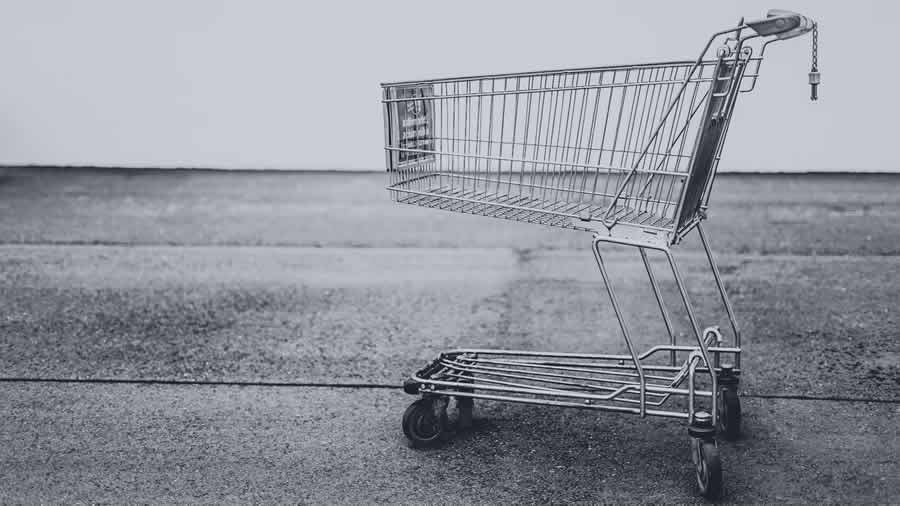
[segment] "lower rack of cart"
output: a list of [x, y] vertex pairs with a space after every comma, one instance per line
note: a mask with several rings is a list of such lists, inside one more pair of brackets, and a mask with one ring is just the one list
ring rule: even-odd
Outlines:
[[[737, 388], [740, 371], [727, 363], [740, 355], [741, 348], [721, 346], [722, 336], [716, 326], [704, 330], [704, 344], [714, 359], [713, 372], [717, 378], [715, 392], [706, 385], [698, 385], [698, 378], [709, 378], [709, 368], [705, 367], [700, 347], [694, 346], [666, 345], [654, 346], [634, 360], [631, 355], [539, 352], [486, 349], [459, 349], [445, 352], [404, 381], [404, 390], [409, 394], [422, 396], [408, 407], [402, 418], [402, 430], [413, 447], [433, 447], [449, 440], [455, 433], [471, 427], [475, 399], [631, 413], [642, 416], [659, 416], [687, 420], [698, 484], [703, 492], [711, 497], [720, 493], [722, 477], [716, 435], [732, 440], [739, 436], [741, 411]], [[452, 401], [457, 411], [452, 423], [448, 412]]]

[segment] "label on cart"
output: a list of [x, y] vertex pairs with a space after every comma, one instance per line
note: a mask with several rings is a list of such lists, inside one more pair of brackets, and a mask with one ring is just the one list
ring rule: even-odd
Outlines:
[[433, 137], [433, 100], [427, 99], [434, 96], [432, 85], [404, 87], [395, 88], [395, 99], [409, 99], [395, 102], [396, 120], [394, 131], [397, 135], [391, 144], [401, 149], [396, 152], [397, 156], [396, 160], [400, 166], [430, 162], [434, 161], [434, 155], [435, 145]]

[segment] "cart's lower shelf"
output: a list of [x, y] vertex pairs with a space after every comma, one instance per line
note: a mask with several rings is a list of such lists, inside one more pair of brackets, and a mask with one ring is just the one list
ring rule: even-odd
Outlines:
[[[664, 346], [656, 346], [639, 358], [639, 370], [631, 356], [471, 349], [446, 352], [409, 378], [404, 386], [407, 392], [527, 403], [641, 413], [641, 396], [644, 395], [645, 414], [688, 419], [689, 414], [685, 406], [665, 410], [661, 409], [671, 398], [692, 396], [709, 398], [712, 394], [707, 390], [695, 390], [688, 380], [702, 363], [699, 349], [683, 346]], [[648, 361], [655, 355], [676, 350], [687, 357], [678, 364], [665, 365]]]

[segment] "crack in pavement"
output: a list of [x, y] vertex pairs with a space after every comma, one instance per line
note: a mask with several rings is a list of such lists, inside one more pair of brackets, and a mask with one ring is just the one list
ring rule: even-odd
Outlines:
[[[73, 378], [51, 377], [0, 377], [0, 383], [58, 383], [81, 384], [122, 384], [145, 385], [204, 386], [265, 387], [312, 388], [380, 389], [389, 389], [402, 390], [402, 384], [368, 383], [293, 382], [285, 381], [251, 381], [229, 380], [199, 380], [120, 378]], [[740, 393], [741, 397], [747, 398], [836, 402], [892, 404], [900, 404], [900, 399], [863, 398], [857, 397], [831, 396], [820, 396], [800, 394], [778, 393]]]

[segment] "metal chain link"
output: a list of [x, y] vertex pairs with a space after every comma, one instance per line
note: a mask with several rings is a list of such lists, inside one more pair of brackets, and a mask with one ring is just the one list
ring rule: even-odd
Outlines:
[[812, 45], [812, 64], [811, 66], [814, 71], [818, 69], [818, 23], [813, 24]]
[[820, 74], [818, 68], [818, 23], [813, 24], [812, 45], [812, 58], [811, 67], [809, 75], [809, 83], [811, 87], [811, 94], [810, 96], [811, 100], [818, 100], [818, 91], [817, 89], [820, 83]]

